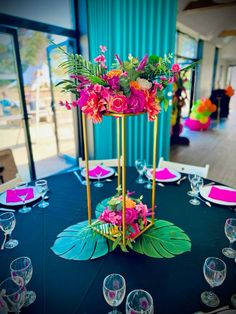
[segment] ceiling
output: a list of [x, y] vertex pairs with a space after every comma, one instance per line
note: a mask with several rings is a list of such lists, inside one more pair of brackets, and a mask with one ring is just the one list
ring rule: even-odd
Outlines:
[[231, 36], [219, 37], [219, 34], [226, 30], [236, 30], [236, 0], [199, 0], [195, 1], [187, 0], [178, 0], [178, 12], [177, 19], [178, 23], [187, 27], [198, 34], [202, 39], [210, 41], [219, 47], [223, 47], [228, 44], [232, 41], [236, 40], [236, 36]]

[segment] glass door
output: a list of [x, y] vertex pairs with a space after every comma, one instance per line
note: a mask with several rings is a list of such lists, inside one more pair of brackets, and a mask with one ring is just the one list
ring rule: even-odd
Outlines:
[[75, 50], [74, 45], [75, 44], [73, 40], [66, 37], [57, 35], [52, 37], [53, 42], [47, 49], [47, 55], [48, 59], [50, 80], [51, 90], [51, 106], [54, 114], [55, 130], [56, 137], [57, 143], [57, 152], [59, 156], [62, 156], [73, 163], [73, 161], [75, 162], [76, 155], [75, 138], [75, 132], [74, 128], [76, 116], [75, 118], [73, 111], [64, 110], [66, 109], [59, 105], [60, 100], [64, 102], [66, 100], [70, 102], [73, 95], [69, 93], [65, 95], [61, 93], [61, 86], [57, 86], [57, 83], [66, 78], [66, 73], [59, 65], [64, 57], [59, 47], [68, 52], [72, 52]]
[[[15, 30], [8, 28], [0, 27], [0, 52], [1, 56], [0, 61], [0, 152], [9, 149], [12, 151], [17, 168], [17, 169], [23, 180], [27, 180], [28, 181], [35, 178], [35, 174], [30, 143], [30, 135], [27, 128], [28, 122], [28, 117], [25, 108], [25, 102], [22, 77], [19, 56], [19, 48], [17, 44], [17, 35]], [[6, 164], [4, 171], [10, 171], [11, 164]]]

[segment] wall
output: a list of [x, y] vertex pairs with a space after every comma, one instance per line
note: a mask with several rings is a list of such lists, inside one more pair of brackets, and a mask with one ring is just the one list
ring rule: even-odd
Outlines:
[[210, 97], [211, 93], [212, 83], [213, 69], [214, 57], [215, 49], [215, 45], [211, 44], [210, 42], [204, 41], [203, 50], [203, 56], [201, 64], [200, 82], [199, 95], [197, 95], [198, 99], [200, 97]]

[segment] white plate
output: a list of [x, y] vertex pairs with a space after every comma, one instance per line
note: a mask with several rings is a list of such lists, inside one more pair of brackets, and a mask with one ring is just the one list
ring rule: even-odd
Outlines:
[[[97, 165], [95, 166], [90, 168], [89, 170], [93, 170], [94, 169], [98, 166], [104, 169], [105, 170], [109, 171], [110, 172], [105, 175], [100, 177], [100, 179], [104, 179], [112, 176], [115, 174], [115, 169], [113, 169], [113, 168], [102, 165]], [[85, 168], [81, 171], [81, 175], [84, 177], [86, 177], [86, 170]], [[89, 176], [90, 179], [98, 179], [98, 177], [96, 176]]]
[[235, 189], [228, 187], [220, 185], [214, 185], [212, 186], [204, 186], [200, 188], [200, 195], [205, 199], [213, 203], [226, 206], [235, 206], [236, 204], [236, 202], [228, 202], [214, 199], [208, 196], [212, 187], [215, 186], [215, 187], [231, 191], [235, 191]]
[[[170, 173], [171, 171], [171, 173], [176, 176], [173, 178], [165, 179], [159, 180], [161, 179], [156, 179], [156, 181], [161, 182], [173, 182], [177, 181], [181, 178], [181, 174], [178, 172], [177, 171], [168, 169]], [[146, 176], [149, 178], [152, 178], [152, 173], [151, 175], [152, 169], [149, 169], [147, 172]], [[165, 168], [156, 168], [156, 171], [160, 171], [164, 169]]]
[[[7, 206], [16, 206], [23, 205], [23, 202], [22, 201], [16, 202], [6, 202], [6, 192], [5, 192], [0, 195], [0, 204]], [[26, 204], [33, 202], [41, 197], [37, 190], [34, 186], [28, 186], [28, 188], [33, 188], [33, 191], [34, 197], [30, 199], [25, 201], [25, 205]]]
[[236, 314], [236, 310], [234, 309], [228, 309], [230, 310], [226, 310], [218, 312], [216, 313], [220, 314]]

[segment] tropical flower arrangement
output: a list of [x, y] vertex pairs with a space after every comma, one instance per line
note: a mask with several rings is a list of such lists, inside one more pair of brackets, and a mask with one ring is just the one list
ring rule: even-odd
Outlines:
[[[146, 207], [148, 206], [142, 203], [142, 196], [137, 199], [129, 197], [132, 193], [128, 192], [126, 196], [125, 224], [126, 224], [125, 230], [126, 234], [127, 242], [131, 242], [133, 238], [140, 234], [141, 231], [147, 226], [148, 222], [147, 217], [151, 215], [151, 210]], [[104, 225], [109, 228], [104, 228], [104, 232], [113, 237], [117, 238], [121, 238], [122, 234], [122, 211], [123, 199], [122, 195], [116, 195], [109, 200], [105, 209], [98, 218], [96, 225]]]
[[[85, 60], [83, 56], [75, 54], [70, 54], [66, 53], [67, 59], [60, 66], [64, 68], [70, 75], [70, 79], [64, 80], [58, 84], [62, 85], [62, 92], [71, 92], [76, 95], [76, 99], [70, 103], [67, 101], [61, 101], [60, 104], [69, 110], [73, 107], [79, 106], [84, 114], [95, 123], [101, 122], [104, 114], [110, 113], [135, 114], [143, 112], [147, 112], [149, 121], [153, 121], [160, 111], [160, 102], [164, 101], [165, 106], [169, 105], [164, 96], [164, 91], [166, 87], [174, 82], [179, 72], [183, 70], [178, 64], [171, 64], [172, 55], [161, 57], [154, 55], [149, 56], [146, 54], [141, 61], [129, 54], [128, 60], [122, 61], [116, 53], [115, 58], [115, 62], [110, 70], [107, 70], [105, 53], [108, 49], [104, 46], [100, 46], [100, 54], [94, 59], [94, 63]], [[184, 70], [193, 66], [193, 64], [184, 68]]]

